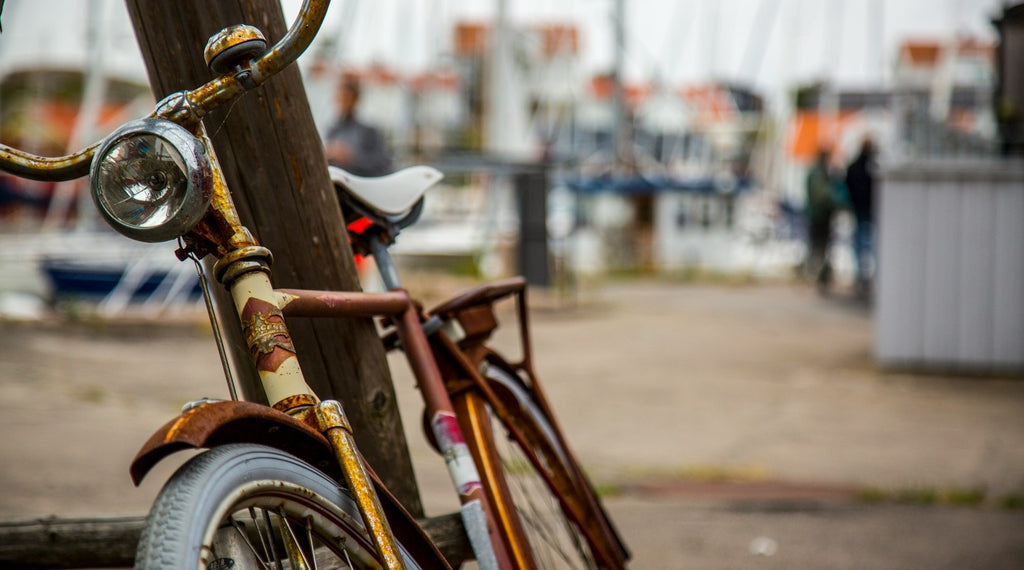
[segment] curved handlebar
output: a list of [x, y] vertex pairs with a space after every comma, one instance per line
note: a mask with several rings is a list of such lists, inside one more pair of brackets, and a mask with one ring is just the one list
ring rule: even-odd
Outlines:
[[25, 178], [50, 182], [69, 180], [87, 175], [89, 171], [91, 162], [99, 143], [95, 143], [89, 147], [75, 154], [62, 157], [42, 157], [0, 144], [0, 170]]
[[[175, 104], [161, 103], [152, 115], [183, 124], [195, 122], [210, 111], [236, 98], [246, 91], [256, 87], [295, 61], [309, 46], [323, 22], [330, 0], [304, 0], [298, 16], [283, 38], [247, 68], [236, 71], [233, 75], [223, 75], [193, 90], [169, 97], [166, 101], [173, 99]], [[0, 169], [20, 177], [44, 181], [58, 181], [69, 180], [87, 175], [94, 154], [98, 146], [99, 141], [74, 154], [60, 157], [43, 157], [0, 144]]]

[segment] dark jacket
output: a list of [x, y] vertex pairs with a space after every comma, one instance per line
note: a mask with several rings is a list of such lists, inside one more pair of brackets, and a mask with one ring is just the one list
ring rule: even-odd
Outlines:
[[857, 219], [866, 220], [872, 220], [874, 187], [874, 178], [872, 158], [869, 153], [862, 152], [848, 167], [846, 175], [846, 183], [851, 207]]
[[326, 142], [336, 141], [340, 142], [351, 148], [354, 154], [352, 161], [348, 164], [334, 164], [358, 176], [379, 176], [390, 173], [392, 169], [391, 158], [381, 135], [376, 129], [360, 122], [354, 118], [338, 120], [330, 129], [325, 138]]

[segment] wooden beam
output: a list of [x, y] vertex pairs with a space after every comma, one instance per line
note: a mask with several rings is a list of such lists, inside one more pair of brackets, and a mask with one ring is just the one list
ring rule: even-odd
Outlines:
[[0, 523], [0, 569], [83, 568], [118, 568], [133, 566], [136, 547], [145, 517], [66, 519], [52, 517], [28, 521], [6, 522]]
[[[53, 517], [24, 521], [0, 522], [0, 570], [15, 569], [29, 570], [46, 569], [124, 568], [133, 566], [136, 547], [145, 519], [140, 516], [108, 518], [61, 518]], [[465, 533], [460, 514], [458, 512], [418, 521], [454, 569], [458, 568], [464, 561], [473, 559], [473, 552]]]

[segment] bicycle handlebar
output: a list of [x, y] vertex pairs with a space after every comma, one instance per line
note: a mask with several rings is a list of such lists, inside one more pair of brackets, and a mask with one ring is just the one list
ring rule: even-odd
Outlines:
[[[323, 22], [330, 0], [304, 0], [298, 16], [284, 37], [248, 67], [216, 78], [197, 88], [172, 95], [160, 103], [152, 115], [181, 124], [194, 123], [210, 111], [236, 98], [246, 91], [260, 85], [295, 61], [309, 46]], [[74, 154], [58, 157], [45, 157], [32, 154], [0, 143], [0, 169], [20, 177], [49, 182], [69, 180], [87, 175], [95, 152], [100, 143], [98, 142]]]

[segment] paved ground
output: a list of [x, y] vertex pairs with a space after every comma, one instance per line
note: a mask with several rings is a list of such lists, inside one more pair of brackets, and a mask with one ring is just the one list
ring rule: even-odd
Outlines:
[[[1024, 499], [1024, 380], [885, 373], [873, 366], [870, 312], [844, 299], [823, 299], [797, 286], [709, 287], [647, 282], [605, 286], [585, 293], [576, 305], [544, 299], [533, 318], [539, 371], [576, 451], [608, 496], [606, 502], [636, 554], [636, 568], [1024, 568], [1024, 510], [999, 507]], [[226, 394], [211, 338], [202, 326], [157, 329], [0, 325], [0, 520], [58, 514], [64, 516], [144, 513], [162, 478], [158, 472], [137, 491], [128, 482], [127, 465], [138, 446], [188, 398]], [[410, 431], [418, 478], [428, 509], [436, 514], [452, 507], [443, 470], [416, 432], [419, 407], [407, 373], [395, 372], [405, 422]], [[511, 332], [498, 342], [511, 348]]]

